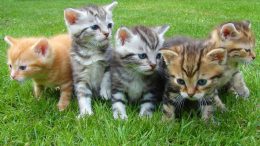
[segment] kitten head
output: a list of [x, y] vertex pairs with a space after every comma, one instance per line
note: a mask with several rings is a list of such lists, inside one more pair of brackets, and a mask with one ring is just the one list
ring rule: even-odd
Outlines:
[[23, 38], [19, 39], [13, 38], [9, 36], [5, 36], [5, 40], [9, 45], [10, 46], [8, 50], [8, 64], [10, 71], [10, 75], [11, 79], [19, 81], [23, 81], [28, 78], [33, 78], [37, 77], [38, 74], [42, 72], [44, 68], [47, 69], [46, 66], [52, 62], [52, 51], [49, 44], [47, 39], [45, 38], [38, 39], [34, 38]]
[[218, 48], [214, 49], [210, 46], [204, 46], [200, 44], [190, 43], [191, 44], [186, 44], [178, 46], [172, 46], [171, 48], [163, 49], [161, 51], [163, 55], [166, 64], [169, 77], [169, 85], [178, 91], [182, 98], [185, 98], [191, 100], [198, 100], [206, 98], [213, 93], [217, 86], [218, 80], [222, 75], [224, 71], [224, 64], [226, 63], [227, 55], [226, 50], [222, 48]]
[[101, 6], [90, 5], [84, 8], [79, 9], [69, 8], [65, 9], [64, 14], [65, 22], [71, 35], [79, 42], [86, 43], [86, 42], [90, 43], [94, 45], [101, 46], [107, 45], [109, 42], [110, 37], [111, 39], [112, 28], [114, 24], [112, 18], [112, 11], [117, 4], [116, 0], [110, 4], [109, 5]]
[[169, 29], [169, 26], [165, 25], [166, 26], [162, 26], [151, 28], [146, 27], [142, 26], [137, 26], [131, 29], [130, 29], [126, 27], [122, 27], [118, 29], [115, 37], [116, 48], [115, 51], [121, 56], [121, 60], [124, 65], [142, 74], [149, 75], [153, 73], [158, 68], [161, 57], [159, 50], [162, 46], [164, 41], [164, 36], [165, 32]]
[[255, 59], [256, 55], [254, 50], [255, 44], [255, 38], [252, 31], [251, 30], [251, 23], [248, 21], [241, 21], [239, 22], [233, 22], [225, 23], [219, 26], [213, 31], [211, 35], [211, 39], [214, 41], [219, 43], [219, 47], [223, 47], [227, 49], [228, 51], [228, 56], [233, 60], [237, 62], [249, 63], [250, 62]]

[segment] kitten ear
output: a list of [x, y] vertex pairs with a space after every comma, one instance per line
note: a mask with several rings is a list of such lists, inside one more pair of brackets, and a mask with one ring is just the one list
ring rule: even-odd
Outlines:
[[210, 63], [219, 64], [225, 64], [227, 59], [227, 53], [226, 49], [220, 48], [216, 48], [218, 49], [214, 49], [207, 53], [206, 56], [206, 57]]
[[47, 39], [45, 38], [40, 39], [36, 44], [35, 44], [33, 48], [35, 53], [40, 56], [43, 57], [48, 57], [48, 56], [50, 53], [50, 47]]
[[171, 64], [172, 61], [176, 59], [175, 58], [179, 56], [178, 52], [176, 52], [172, 50], [167, 49], [163, 49], [159, 51], [162, 53], [164, 60], [166, 64], [167, 65]]
[[111, 2], [113, 3], [103, 6], [103, 8], [108, 12], [110, 12], [117, 6], [118, 2], [116, 1]]
[[67, 23], [71, 25], [75, 24], [79, 17], [82, 12], [78, 10], [70, 8], [68, 8], [64, 10], [64, 18]]
[[123, 46], [124, 45], [126, 41], [130, 41], [131, 39], [134, 35], [131, 31], [132, 30], [130, 30], [126, 27], [122, 27], [118, 29], [116, 35], [116, 40], [119, 40], [121, 45]]
[[243, 20], [242, 23], [247, 27], [250, 29], [251, 29], [251, 22], [248, 20]]
[[153, 28], [152, 29], [161, 36], [162, 36], [167, 32], [170, 27], [169, 25], [162, 25], [164, 26], [160, 26]]
[[234, 24], [232, 23], [226, 23], [228, 24], [224, 24], [221, 29], [220, 32], [222, 38], [226, 40], [226, 39], [235, 38], [239, 35], [239, 33], [236, 28]]
[[10, 36], [5, 36], [4, 41], [5, 39], [5, 42], [9, 44], [11, 46], [12, 46], [16, 43], [16, 39]]

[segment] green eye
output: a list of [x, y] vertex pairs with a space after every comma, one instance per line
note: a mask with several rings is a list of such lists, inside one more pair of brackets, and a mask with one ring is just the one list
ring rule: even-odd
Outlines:
[[182, 79], [177, 79], [177, 83], [181, 85], [185, 85], [185, 81]]
[[207, 81], [206, 79], [199, 79], [197, 82], [198, 85], [201, 86], [206, 85]]

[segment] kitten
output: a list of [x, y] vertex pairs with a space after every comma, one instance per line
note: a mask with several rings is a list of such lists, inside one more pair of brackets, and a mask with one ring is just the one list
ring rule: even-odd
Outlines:
[[59, 87], [61, 93], [58, 105], [57, 105], [60, 111], [64, 110], [68, 105], [70, 101], [72, 93], [72, 75], [70, 59], [69, 53], [71, 45], [71, 40], [69, 36], [64, 34], [65, 35], [59, 35], [48, 39], [46, 38], [14, 38], [10, 36], [6, 36], [5, 41], [11, 46], [8, 50], [8, 63], [10, 71], [10, 75], [11, 79], [21, 82], [27, 79], [32, 79], [34, 84], [34, 94], [38, 99], [44, 87]]
[[227, 53], [225, 49], [221, 48], [214, 48], [214, 46], [209, 44], [206, 45], [200, 42], [193, 41], [195, 42], [188, 42], [182, 45], [169, 47], [170, 48], [164, 48], [161, 50], [165, 62], [167, 67], [168, 77], [168, 82], [166, 86], [165, 94], [163, 100], [163, 106], [164, 118], [169, 119], [174, 119], [177, 113], [179, 115], [182, 110], [188, 106], [194, 106], [200, 108], [202, 119], [207, 121], [212, 118], [213, 108], [213, 99], [216, 93], [216, 89], [220, 78], [225, 70], [225, 65], [227, 57]]
[[165, 25], [160, 27], [152, 28], [141, 26], [137, 26], [130, 29], [126, 27], [122, 27], [118, 29], [116, 35], [115, 39], [116, 45], [115, 49], [112, 54], [110, 62], [110, 69], [112, 85], [112, 101], [113, 117], [116, 119], [127, 119], [126, 107], [125, 105], [127, 101], [132, 102], [140, 102], [141, 106], [139, 116], [151, 116], [156, 104], [160, 99], [164, 89], [164, 84], [165, 80], [163, 78], [160, 74], [160, 70], [162, 63], [162, 59], [159, 50], [162, 46], [164, 41], [163, 37], [165, 33], [170, 27]]
[[71, 8], [65, 9], [64, 13], [65, 21], [72, 39], [71, 59], [72, 61], [73, 77], [74, 85], [76, 94], [78, 98], [80, 113], [78, 117], [80, 117], [93, 114], [92, 110], [91, 101], [92, 96], [99, 96], [100, 85], [107, 63], [105, 60], [105, 56], [106, 52], [109, 47], [112, 33], [113, 22], [112, 17], [112, 12], [113, 8], [117, 5], [117, 1], [105, 6], [100, 6], [90, 5], [86, 7], [79, 9], [75, 9]]
[[216, 47], [223, 47], [227, 49], [228, 53], [228, 67], [229, 67], [228, 71], [227, 76], [222, 78], [220, 83], [223, 83], [219, 86], [223, 86], [223, 84], [227, 84], [231, 86], [229, 87], [234, 90], [238, 95], [243, 97], [244, 98], [245, 98], [249, 97], [249, 90], [245, 83], [241, 72], [239, 69], [239, 63], [249, 63], [254, 60], [256, 56], [255, 53], [254, 49], [255, 45], [255, 38], [252, 31], [251, 30], [251, 23], [248, 21], [241, 21], [237, 22], [231, 22], [222, 24], [213, 30], [208, 41], [214, 43]]

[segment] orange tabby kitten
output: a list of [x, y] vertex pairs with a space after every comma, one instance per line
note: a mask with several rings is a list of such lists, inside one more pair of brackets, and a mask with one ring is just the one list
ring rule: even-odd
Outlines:
[[13, 38], [9, 36], [5, 36], [5, 41], [11, 46], [8, 50], [8, 63], [10, 71], [10, 75], [11, 79], [16, 80], [20, 82], [26, 79], [32, 79], [34, 84], [34, 93], [39, 100], [40, 94], [44, 87], [59, 87], [61, 92], [60, 99], [58, 105], [57, 105], [60, 111], [64, 110], [68, 105], [70, 101], [72, 93], [72, 74], [69, 54], [71, 45], [71, 40], [68, 35], [64, 34], [53, 37], [49, 39], [45, 38]]

